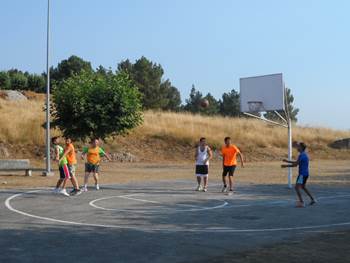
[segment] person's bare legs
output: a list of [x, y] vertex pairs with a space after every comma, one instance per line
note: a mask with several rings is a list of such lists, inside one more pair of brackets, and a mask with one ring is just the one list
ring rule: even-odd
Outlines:
[[84, 187], [87, 187], [88, 183], [88, 181], [90, 173], [89, 172], [85, 172], [84, 181]]
[[313, 202], [315, 201], [314, 198], [306, 187], [307, 186], [303, 186], [302, 188], [306, 194], [310, 197], [312, 203]]
[[295, 185], [295, 191], [296, 189], [297, 196], [299, 200], [298, 202], [300, 203], [296, 206], [298, 207], [303, 207], [304, 204], [300, 189], [303, 187], [302, 185], [298, 184]]
[[227, 176], [222, 176], [222, 179], [224, 186], [227, 186]]
[[204, 176], [203, 179], [204, 185], [204, 189], [207, 189], [208, 187], [208, 176]]
[[96, 187], [99, 186], [98, 180], [99, 181], [98, 173], [94, 173], [95, 185]]
[[229, 181], [230, 191], [233, 191], [233, 175], [229, 175]]
[[79, 190], [79, 185], [75, 175], [71, 175], [71, 182], [74, 188], [74, 189]]
[[201, 184], [201, 176], [197, 176], [197, 181], [199, 187]]
[[61, 178], [57, 181], [56, 188], [56, 189], [60, 188], [61, 185], [64, 179], [61, 179]]

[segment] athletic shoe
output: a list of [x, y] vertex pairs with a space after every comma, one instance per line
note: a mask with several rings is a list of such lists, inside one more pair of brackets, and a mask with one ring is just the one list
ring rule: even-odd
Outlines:
[[87, 192], [88, 190], [87, 186], [83, 186], [81, 189], [82, 192]]
[[297, 201], [296, 204], [296, 208], [305, 208], [305, 206], [304, 202]]
[[79, 195], [83, 192], [79, 189], [73, 189], [70, 193], [71, 196]]
[[227, 186], [223, 186], [221, 193], [222, 191], [222, 193], [226, 193], [227, 191]]
[[207, 188], [205, 186], [203, 189], [203, 192], [207, 192]]
[[71, 196], [67, 193], [66, 189], [62, 189], [61, 191], [60, 189], [60, 194], [62, 194], [66, 196]]
[[200, 185], [198, 185], [196, 189], [196, 191], [201, 191], [202, 190], [202, 186]]
[[60, 188], [55, 188], [51, 191], [55, 194], [61, 193], [60, 192]]
[[311, 206], [317, 204], [317, 201], [316, 200], [312, 200], [309, 204]]
[[100, 190], [99, 184], [96, 184], [95, 187], [96, 190]]

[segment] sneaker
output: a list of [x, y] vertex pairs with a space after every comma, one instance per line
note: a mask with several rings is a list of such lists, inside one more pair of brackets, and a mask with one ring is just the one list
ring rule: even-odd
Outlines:
[[100, 190], [99, 184], [96, 184], [95, 187], [96, 190]]
[[226, 193], [227, 191], [227, 186], [223, 186], [221, 193], [222, 191], [222, 193]]
[[304, 208], [305, 206], [304, 202], [297, 201], [296, 204], [296, 208]]
[[66, 196], [71, 196], [67, 193], [66, 189], [62, 189], [61, 191], [60, 189], [60, 194], [62, 194]]
[[201, 191], [202, 190], [202, 186], [200, 185], [198, 185], [196, 189], [196, 191]]
[[228, 193], [228, 195], [233, 195], [234, 193], [233, 189], [230, 189]]
[[81, 187], [81, 191], [83, 192], [87, 192], [88, 190], [87, 185], [85, 185]]
[[83, 192], [79, 189], [73, 189], [70, 193], [71, 196], [74, 196], [79, 195]]
[[317, 204], [317, 201], [316, 200], [312, 200], [309, 204], [311, 206]]
[[60, 188], [55, 188], [51, 191], [55, 194], [61, 193], [60, 192]]
[[204, 187], [203, 190], [203, 192], [207, 192], [208, 191], [206, 187]]

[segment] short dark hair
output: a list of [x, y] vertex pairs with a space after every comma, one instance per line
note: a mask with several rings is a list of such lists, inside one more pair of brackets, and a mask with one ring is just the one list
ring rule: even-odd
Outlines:
[[96, 140], [100, 141], [98, 140], [100, 139], [96, 137], [92, 137], [94, 138], [91, 138], [90, 143], [92, 143]]
[[53, 143], [60, 137], [56, 136], [51, 138], [51, 143]]
[[226, 142], [227, 140], [231, 140], [231, 137], [225, 137], [224, 141]]
[[201, 137], [199, 141], [201, 142], [207, 139], [205, 137]]
[[304, 142], [300, 142], [299, 145], [304, 152], [305, 150], [307, 147], [307, 146]]

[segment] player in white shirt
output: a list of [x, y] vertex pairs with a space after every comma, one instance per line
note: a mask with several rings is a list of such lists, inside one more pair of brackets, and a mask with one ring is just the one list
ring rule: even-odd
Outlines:
[[[196, 147], [195, 156], [196, 167], [195, 174], [197, 178], [198, 185], [196, 189], [196, 191], [202, 191], [206, 192], [208, 187], [209, 162], [209, 161], [212, 157], [212, 152], [211, 148], [207, 145], [206, 140], [206, 138], [202, 137], [199, 141], [199, 145], [200, 146]], [[202, 177], [203, 179], [203, 187], [202, 184]]]

